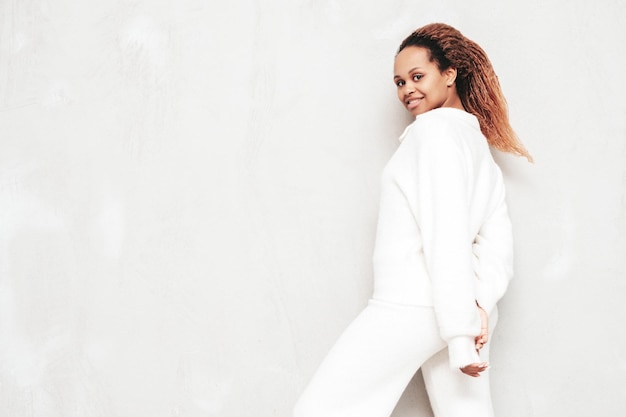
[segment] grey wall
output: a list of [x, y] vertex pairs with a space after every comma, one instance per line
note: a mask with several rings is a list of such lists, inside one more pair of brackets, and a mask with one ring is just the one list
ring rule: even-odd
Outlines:
[[[403, 1], [264, 1], [138, 0], [134, 1], [0, 0], [0, 416], [225, 416], [287, 416], [297, 396], [336, 337], [364, 305], [371, 293], [371, 263], [380, 171], [397, 145], [396, 138], [410, 120], [396, 101], [392, 78], [393, 54], [401, 39], [416, 27], [432, 21], [450, 22], [484, 47], [492, 59], [508, 99], [513, 124], [537, 161], [533, 166], [518, 158], [497, 155], [505, 173], [516, 236], [516, 278], [501, 305], [501, 323], [492, 340], [492, 372], [495, 409], [499, 417], [616, 416], [626, 413], [626, 333], [622, 330], [625, 313], [626, 90], [624, 50], [626, 10], [623, 2], [555, 0], [505, 3], [493, 0]], [[431, 416], [418, 376], [399, 404], [394, 416]]]

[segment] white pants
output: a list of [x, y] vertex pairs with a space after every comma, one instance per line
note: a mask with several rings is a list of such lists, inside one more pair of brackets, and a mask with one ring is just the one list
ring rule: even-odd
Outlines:
[[[441, 338], [433, 309], [429, 307], [399, 305], [370, 299], [369, 304], [345, 331], [326, 357], [295, 406], [294, 417], [389, 417], [407, 385], [417, 370], [421, 367], [433, 412], [436, 417], [493, 417], [489, 385], [489, 371], [485, 371], [476, 379], [449, 367], [446, 345]], [[488, 344], [480, 351], [481, 360], [488, 361]], [[497, 312], [490, 319], [490, 333], [495, 325]]]

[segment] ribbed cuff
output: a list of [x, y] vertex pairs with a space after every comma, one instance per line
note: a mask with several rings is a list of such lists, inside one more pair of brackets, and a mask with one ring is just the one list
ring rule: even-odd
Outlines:
[[458, 369], [473, 363], [479, 363], [481, 362], [477, 352], [476, 353], [474, 338], [470, 336], [458, 336], [448, 340], [449, 360], [451, 369]]

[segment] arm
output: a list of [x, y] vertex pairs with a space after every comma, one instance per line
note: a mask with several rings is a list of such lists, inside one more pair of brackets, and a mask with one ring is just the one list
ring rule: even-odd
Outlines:
[[513, 242], [512, 227], [504, 199], [501, 204], [486, 223], [482, 227], [473, 245], [474, 271], [477, 279], [476, 286], [477, 302], [487, 313], [491, 313], [497, 302], [504, 294], [513, 275]]
[[476, 294], [469, 212], [468, 160], [461, 147], [457, 144], [444, 125], [440, 123], [433, 129], [431, 125], [424, 131], [418, 128], [409, 134], [419, 136], [411, 139], [411, 144], [415, 146], [416, 170], [414, 180], [415, 203], [413, 210], [421, 232], [424, 255], [432, 286], [434, 307], [442, 338], [448, 343], [450, 364], [451, 368], [459, 369], [467, 365], [480, 362], [475, 347], [475, 338], [480, 332], [480, 319], [476, 306]]
[[[511, 225], [503, 195], [502, 204], [482, 227], [473, 245], [474, 263], [474, 270], [477, 280], [476, 286], [477, 302], [481, 319], [481, 332], [475, 339], [477, 352], [489, 341], [488, 312], [491, 312], [506, 290], [513, 273], [513, 243]], [[474, 363], [460, 369], [463, 373], [476, 378], [489, 366], [485, 363]]]

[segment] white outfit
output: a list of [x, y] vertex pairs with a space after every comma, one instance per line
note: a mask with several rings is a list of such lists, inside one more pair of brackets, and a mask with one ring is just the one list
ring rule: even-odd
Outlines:
[[[474, 348], [474, 339], [480, 332], [480, 322], [476, 302], [491, 313], [506, 289], [512, 274], [512, 232], [505, 201], [505, 193], [501, 172], [494, 162], [475, 116], [458, 109], [439, 108], [418, 116], [401, 137], [401, 144], [384, 169], [381, 184], [381, 199], [374, 257], [374, 294], [369, 304], [343, 334], [322, 364], [296, 406], [295, 417], [388, 417], [412, 376], [421, 366], [435, 417], [492, 417], [488, 372], [475, 379], [461, 373], [459, 367], [488, 360], [488, 347], [483, 348], [480, 359]], [[490, 327], [495, 325], [495, 314], [491, 314]]]

